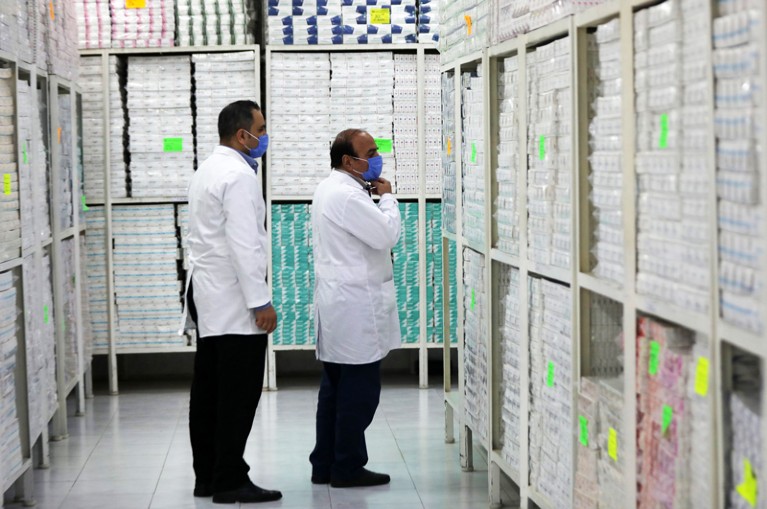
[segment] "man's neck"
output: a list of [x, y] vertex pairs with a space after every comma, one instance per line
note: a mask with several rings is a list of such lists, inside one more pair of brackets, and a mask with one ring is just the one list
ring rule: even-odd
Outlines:
[[370, 186], [370, 184], [366, 181], [357, 175], [344, 169], [336, 168], [334, 168], [334, 170], [342, 173], [347, 175], [351, 177], [360, 184], [363, 188], [363, 189], [368, 190]]

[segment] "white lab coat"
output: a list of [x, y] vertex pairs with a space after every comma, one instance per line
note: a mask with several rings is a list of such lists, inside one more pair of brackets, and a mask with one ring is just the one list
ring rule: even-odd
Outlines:
[[366, 364], [380, 360], [402, 344], [391, 258], [391, 250], [400, 238], [401, 220], [397, 199], [390, 193], [382, 196], [377, 206], [359, 182], [347, 174], [334, 170], [317, 188], [314, 194], [312, 209], [312, 224], [315, 273], [315, 291], [314, 295], [317, 348], [317, 359], [326, 362], [349, 364]]
[[[198, 337], [218, 336], [226, 334], [266, 334], [256, 325], [254, 308], [262, 307], [271, 301], [267, 278], [269, 244], [265, 226], [265, 205], [259, 179], [253, 170], [235, 150], [219, 145], [199, 168], [192, 179], [189, 190], [189, 273], [186, 284], [193, 277], [194, 299], [198, 314]], [[190, 322], [184, 313], [185, 328], [190, 328]]]

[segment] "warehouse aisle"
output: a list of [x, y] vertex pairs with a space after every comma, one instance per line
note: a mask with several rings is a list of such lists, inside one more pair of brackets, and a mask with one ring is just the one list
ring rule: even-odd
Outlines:
[[[457, 444], [444, 445], [444, 405], [441, 388], [419, 390], [411, 385], [385, 384], [381, 405], [368, 434], [370, 469], [392, 474], [391, 486], [369, 489], [341, 490], [311, 485], [308, 455], [313, 444], [316, 388], [307, 384], [296, 387], [283, 387], [277, 392], [264, 393], [247, 449], [247, 459], [252, 466], [251, 477], [257, 484], [283, 491], [284, 499], [276, 503], [247, 505], [260, 508], [319, 509], [475, 509], [487, 507], [487, 470], [475, 454], [479, 471], [462, 474], [459, 465]], [[108, 507], [112, 509], [235, 507], [211, 504], [210, 499], [195, 499], [192, 495], [193, 478], [187, 428], [188, 396], [186, 387], [177, 385], [164, 388], [124, 389], [119, 397], [99, 396], [89, 401], [86, 417], [70, 417], [70, 439], [51, 444], [52, 469], [35, 471], [37, 507], [41, 509], [83, 509]]]

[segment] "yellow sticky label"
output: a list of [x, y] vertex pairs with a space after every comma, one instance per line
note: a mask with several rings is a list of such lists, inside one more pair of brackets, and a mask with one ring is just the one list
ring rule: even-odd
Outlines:
[[11, 188], [11, 181], [12, 179], [11, 174], [7, 173], [3, 175], [3, 193], [6, 195], [10, 195], [12, 191]]
[[471, 36], [472, 34], [473, 28], [473, 24], [472, 17], [468, 15], [464, 15], [465, 23], [466, 21], [467, 31], [467, 36]]
[[49, 1], [49, 12], [51, 20], [55, 20], [55, 14], [53, 0]]
[[696, 370], [695, 383], [695, 392], [699, 395], [705, 397], [708, 391], [709, 365], [709, 362], [707, 358], [701, 356], [698, 359]]
[[748, 459], [743, 459], [743, 482], [736, 487], [737, 493], [747, 501], [751, 507], [756, 507], [758, 495], [758, 485], [756, 477], [753, 472], [752, 465]]
[[447, 140], [447, 154], [448, 156], [452, 155], [452, 141], [450, 137], [448, 137]]
[[146, 8], [146, 0], [126, 0], [125, 4], [127, 9], [141, 9]]
[[608, 435], [608, 454], [610, 458], [617, 462], [618, 460], [618, 437], [617, 432], [614, 428], [610, 427]]
[[62, 128], [60, 127], [58, 127], [57, 131], [58, 143], [61, 144]]
[[390, 24], [390, 9], [386, 8], [378, 8], [370, 10], [370, 24]]

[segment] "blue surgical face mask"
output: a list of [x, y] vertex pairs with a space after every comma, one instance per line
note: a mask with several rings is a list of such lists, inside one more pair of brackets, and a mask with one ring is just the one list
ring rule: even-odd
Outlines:
[[365, 161], [367, 161], [368, 165], [368, 169], [363, 173], [355, 172], [361, 175], [364, 180], [370, 182], [375, 181], [381, 176], [383, 167], [383, 159], [381, 155], [367, 159], [363, 159], [351, 156], [355, 159]]
[[254, 138], [258, 140], [259, 144], [255, 148], [249, 149], [249, 156], [254, 159], [258, 159], [262, 157], [266, 152], [268, 148], [269, 140], [268, 134], [265, 134], [259, 137], [257, 137], [248, 131], [244, 130], [247, 134]]

